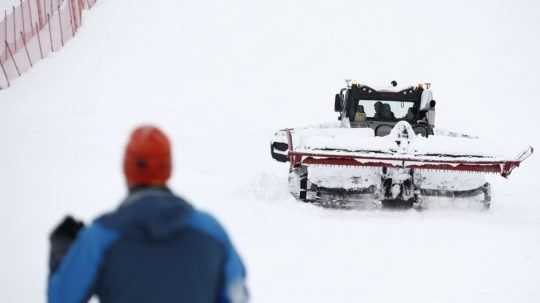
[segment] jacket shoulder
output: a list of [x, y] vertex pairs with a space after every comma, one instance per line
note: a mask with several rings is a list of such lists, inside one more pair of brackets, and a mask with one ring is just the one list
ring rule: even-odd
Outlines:
[[225, 245], [226, 246], [230, 245], [230, 241], [227, 234], [219, 222], [211, 215], [205, 212], [197, 210], [193, 210], [190, 214], [186, 219], [186, 225], [198, 231], [206, 234]]
[[105, 254], [109, 247], [118, 239], [118, 234], [114, 231], [104, 227], [96, 222], [82, 231], [55, 273], [50, 277], [48, 285], [48, 302], [81, 302], [90, 297], [93, 292], [92, 286], [94, 283], [98, 270]]

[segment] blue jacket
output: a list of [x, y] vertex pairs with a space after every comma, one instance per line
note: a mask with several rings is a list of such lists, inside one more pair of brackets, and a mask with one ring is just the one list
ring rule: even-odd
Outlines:
[[189, 204], [169, 191], [160, 189], [145, 189], [131, 194], [117, 210], [99, 218], [81, 232], [55, 272], [50, 275], [48, 285], [48, 302], [53, 303], [65, 302], [72, 303], [87, 302], [92, 295], [97, 295], [102, 303], [167, 302], [247, 302], [247, 291], [245, 285], [246, 272], [241, 260], [225, 232], [216, 220], [209, 215], [196, 210]]

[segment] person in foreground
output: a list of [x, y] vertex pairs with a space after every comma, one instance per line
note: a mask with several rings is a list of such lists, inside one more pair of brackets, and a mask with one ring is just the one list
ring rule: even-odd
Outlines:
[[123, 168], [130, 194], [117, 209], [98, 218], [88, 227], [70, 217], [65, 219], [51, 234], [50, 272], [48, 282], [48, 302], [86, 302], [95, 294], [103, 303], [144, 302], [248, 302], [248, 296], [245, 284], [246, 274], [245, 268], [226, 233], [217, 221], [209, 215], [195, 209], [186, 201], [172, 193], [167, 184], [172, 168], [170, 143], [165, 134], [154, 126], [143, 126], [134, 130], [126, 147]]

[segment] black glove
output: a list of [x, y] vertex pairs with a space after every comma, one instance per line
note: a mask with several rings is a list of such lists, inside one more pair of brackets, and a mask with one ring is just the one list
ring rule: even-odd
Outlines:
[[75, 219], [71, 216], [66, 216], [59, 225], [56, 226], [49, 236], [50, 244], [49, 267], [51, 276], [56, 270], [61, 262], [63, 258], [67, 253], [73, 242], [75, 241], [80, 230], [84, 228], [84, 223]]
[[77, 220], [71, 216], [66, 216], [60, 224], [56, 226], [56, 227], [52, 232], [50, 236], [50, 240], [53, 241], [57, 238], [67, 238], [76, 239], [79, 232], [84, 226], [83, 222]]

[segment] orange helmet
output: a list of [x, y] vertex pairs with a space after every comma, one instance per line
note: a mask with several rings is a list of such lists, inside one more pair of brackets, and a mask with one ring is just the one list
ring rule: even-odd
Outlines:
[[130, 138], [125, 150], [123, 169], [126, 180], [129, 188], [140, 186], [165, 186], [171, 174], [172, 167], [171, 146], [168, 138], [159, 128], [149, 125], [145, 126], [137, 127], [131, 134]]

